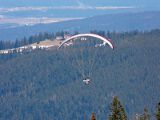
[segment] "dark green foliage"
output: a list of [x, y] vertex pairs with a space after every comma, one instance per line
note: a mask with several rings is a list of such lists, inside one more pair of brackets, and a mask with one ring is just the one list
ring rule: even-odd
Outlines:
[[109, 116], [109, 120], [127, 120], [127, 118], [124, 108], [120, 102], [117, 96], [116, 95], [113, 99], [113, 100], [110, 107], [110, 112], [111, 112]]
[[61, 32], [58, 32], [54, 35], [56, 36], [60, 36], [64, 37], [65, 32], [63, 31], [59, 31]]
[[105, 37], [105, 31], [101, 31], [93, 30], [89, 32], [91, 33], [98, 34], [99, 35]]
[[134, 32], [118, 33], [114, 32], [108, 33], [112, 39], [116, 50], [113, 51], [107, 47], [102, 48], [95, 58], [96, 61], [92, 70], [91, 80], [91, 84], [87, 86], [82, 82], [82, 77], [79, 70], [75, 65], [74, 54], [64, 54], [68, 51], [60, 50], [54, 50], [46, 51], [38, 50], [33, 52], [21, 54], [0, 55], [0, 119], [5, 120], [41, 120], [39, 119], [48, 120], [63, 120], [64, 118], [67, 120], [90, 120], [90, 113], [95, 112], [97, 119], [102, 120], [106, 119], [109, 113], [109, 104], [115, 94], [119, 97], [123, 104], [128, 118], [130, 118], [137, 113], [140, 113], [146, 105], [151, 112], [155, 111], [155, 105], [160, 99], [160, 78], [159, 73], [160, 69], [159, 64], [160, 66], [160, 34], [159, 30], [154, 30], [150, 32]]
[[15, 43], [10, 41], [0, 41], [0, 50], [5, 49], [13, 48], [16, 42]]
[[159, 120], [160, 120], [160, 103], [158, 103], [157, 108], [156, 115], [156, 119]]

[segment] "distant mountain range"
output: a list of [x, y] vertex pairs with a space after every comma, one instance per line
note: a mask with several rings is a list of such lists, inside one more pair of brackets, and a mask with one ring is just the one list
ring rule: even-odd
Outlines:
[[140, 13], [124, 13], [114, 14], [110, 14], [95, 16], [83, 19], [66, 21], [64, 22], [53, 23], [47, 24], [39, 24], [31, 26], [22, 26], [11, 28], [4, 28], [6, 29], [1, 28], [0, 31], [0, 40], [15, 40], [16, 38], [20, 39], [24, 37], [28, 37], [31, 35], [38, 34], [36, 33], [43, 32], [51, 32], [62, 31], [62, 30], [71, 32], [78, 31], [83, 33], [84, 32], [88, 32], [91, 30], [95, 30], [116, 31], [128, 31], [139, 30], [141, 31], [155, 29], [160, 28], [160, 12], [142, 12]]

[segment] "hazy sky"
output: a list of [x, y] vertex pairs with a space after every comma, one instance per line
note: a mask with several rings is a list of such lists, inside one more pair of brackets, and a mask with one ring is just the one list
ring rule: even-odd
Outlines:
[[160, 6], [159, 3], [160, 5], [160, 0], [0, 0], [0, 7], [11, 7], [34, 6], [74, 6], [79, 5], [96, 6], [128, 6], [126, 5], [133, 6], [142, 6], [146, 8], [150, 9], [149, 7], [153, 8], [153, 10], [155, 6], [156, 7]]
[[70, 11], [73, 16], [73, 10], [76, 10], [83, 13], [81, 14], [78, 15], [83, 16], [82, 14], [83, 14], [84, 10], [93, 11], [98, 11], [99, 14], [101, 10], [102, 13], [107, 13], [129, 11], [151, 11], [160, 10], [160, 0], [0, 0], [0, 14], [3, 15], [12, 13], [17, 12], [23, 12], [25, 15], [25, 11], [28, 15], [30, 14], [26, 12], [33, 11], [44, 12], [52, 10], [54, 15], [56, 10], [56, 12], [58, 12], [63, 10], [63, 11], [60, 16], [60, 17], [64, 15], [64, 16], [69, 15], [69, 13]]
[[116, 13], [125, 12], [131, 12], [152, 11], [159, 11], [160, 9], [160, 0], [0, 0], [0, 23], [5, 22], [6, 19], [17, 18], [38, 18], [38, 19], [43, 17], [48, 18], [76, 18], [87, 17], [102, 14]]

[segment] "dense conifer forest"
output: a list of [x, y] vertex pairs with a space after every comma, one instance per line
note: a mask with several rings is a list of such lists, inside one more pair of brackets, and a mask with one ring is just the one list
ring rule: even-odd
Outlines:
[[[115, 47], [114, 51], [106, 47], [102, 47], [98, 52], [94, 59], [96, 60], [92, 69], [91, 80], [91, 84], [86, 85], [82, 82], [83, 78], [80, 73], [81, 69], [76, 66], [76, 62], [73, 58], [78, 51], [78, 47], [73, 53], [72, 48], [57, 50], [37, 50], [32, 52], [28, 52], [20, 54], [17, 53], [4, 55], [0, 55], [0, 119], [5, 120], [83, 120], [95, 119], [102, 120], [112, 120], [112, 106], [115, 99], [121, 107], [120, 107], [123, 112], [122, 118], [134, 120], [137, 114], [142, 116], [146, 111], [150, 118], [159, 120], [159, 108], [158, 104], [160, 101], [160, 54], [160, 30], [154, 30], [146, 32], [141, 32], [137, 31], [120, 33], [114, 32], [101, 32], [101, 35], [111, 38]], [[118, 99], [114, 96], [118, 96]], [[80, 63], [80, 59], [78, 59]]]

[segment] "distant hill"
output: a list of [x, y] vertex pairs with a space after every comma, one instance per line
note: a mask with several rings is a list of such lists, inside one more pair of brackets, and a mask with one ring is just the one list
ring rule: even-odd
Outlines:
[[20, 25], [12, 23], [7, 23], [9, 24], [5, 23], [7, 24], [0, 24], [0, 29], [4, 29], [9, 28], [18, 27]]
[[96, 115], [97, 119], [102, 120], [107, 119], [109, 112], [109, 108], [112, 98], [117, 95], [122, 103], [130, 120], [133, 119], [136, 114], [142, 114], [145, 107], [147, 107], [152, 119], [154, 118], [156, 108], [156, 104], [160, 101], [160, 73], [159, 75], [160, 67], [160, 46], [159, 48], [160, 40], [160, 30], [152, 30], [154, 31], [143, 33], [138, 32], [126, 33], [112, 33], [111, 36], [115, 47], [114, 52], [107, 47], [103, 47], [96, 50], [100, 50], [95, 57], [95, 61], [91, 77], [91, 82], [88, 86], [82, 83], [83, 78], [79, 73], [82, 69], [74, 64], [82, 62], [78, 59], [76, 60], [72, 58], [77, 54], [71, 54], [77, 49], [65, 49], [50, 51], [44, 51], [40, 50], [23, 54], [0, 55], [0, 119], [5, 120], [28, 120], [32, 119], [37, 120], [63, 120], [65, 117], [65, 120], [88, 120], [93, 111]]
[[14, 40], [17, 38], [22, 38], [25, 36], [27, 37], [31, 35], [36, 34], [40, 32], [53, 32], [60, 31], [62, 30], [71, 32], [74, 31], [84, 32], [88, 32], [95, 29], [97, 30], [114, 31], [121, 31], [144, 30], [149, 30], [157, 28], [160, 28], [160, 12], [144, 12], [140, 13], [129, 13], [113, 14], [109, 14], [91, 17], [83, 19], [78, 20], [74, 20], [62, 22], [47, 24], [39, 24], [32, 26], [27, 26], [12, 28], [0, 29], [0, 40]]

